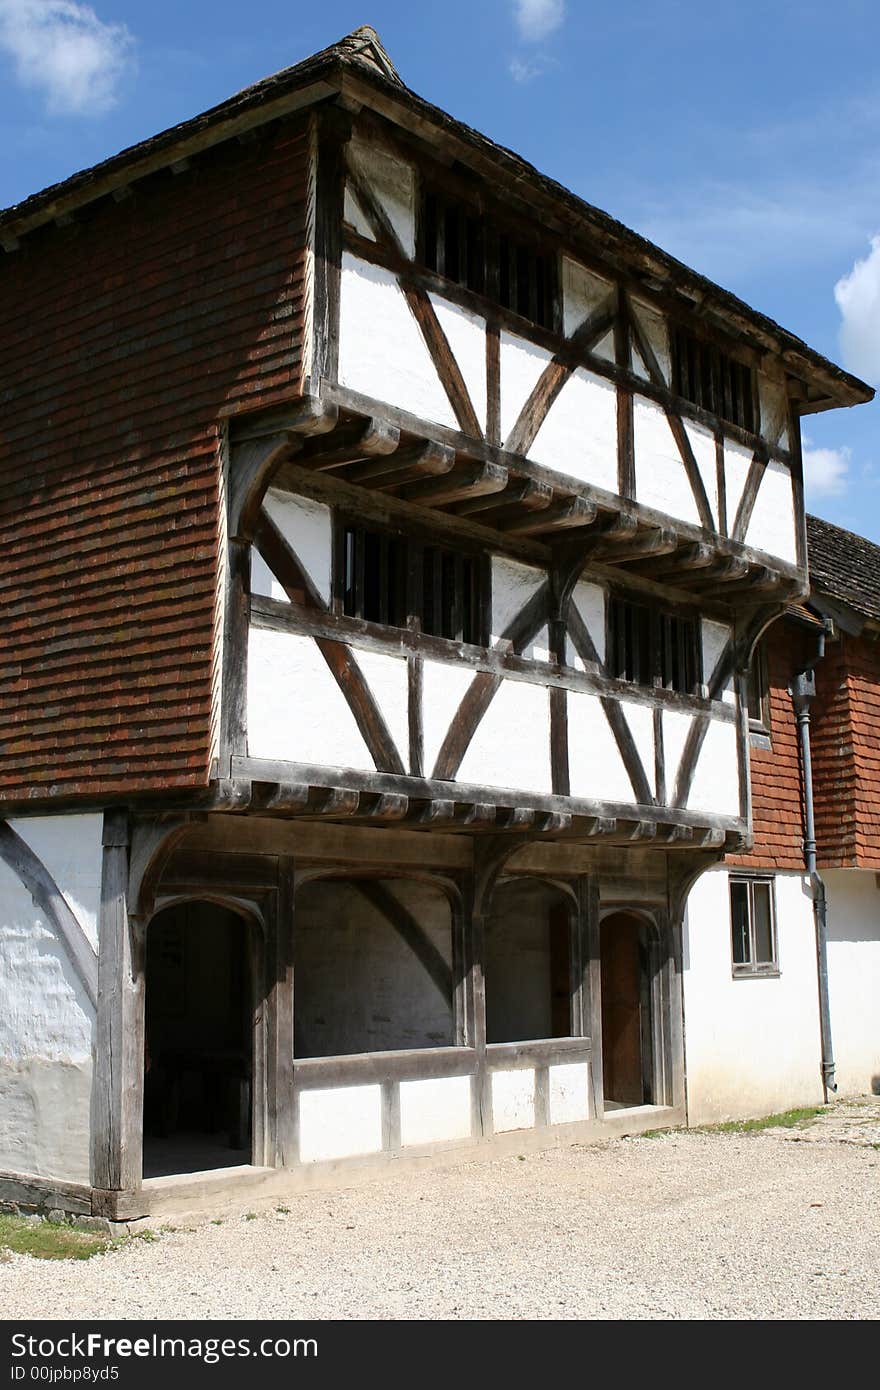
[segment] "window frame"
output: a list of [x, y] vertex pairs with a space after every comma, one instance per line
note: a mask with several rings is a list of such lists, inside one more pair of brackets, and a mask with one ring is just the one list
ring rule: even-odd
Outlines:
[[[536, 330], [557, 335], [562, 333], [561, 265], [558, 247], [543, 239], [516, 215], [431, 170], [420, 175], [417, 192], [415, 262], [421, 269], [489, 303], [502, 315], [511, 315]], [[458, 274], [449, 274], [444, 261], [442, 270], [439, 256], [429, 254], [427, 244], [428, 204], [433, 198], [443, 214], [436, 217], [437, 226], [444, 225], [443, 242], [450, 215], [458, 223], [458, 248], [464, 250], [464, 264], [459, 263]], [[521, 301], [520, 289], [513, 293], [513, 281], [519, 281], [523, 257], [529, 262], [526, 274], [529, 311], [524, 312], [512, 302], [505, 303], [502, 297], [502, 242], [507, 248], [506, 278], [508, 286], [507, 299]], [[538, 262], [542, 269], [544, 313], [538, 314]], [[471, 277], [472, 251], [479, 257], [479, 274]]]
[[[755, 366], [737, 355], [736, 351], [697, 331], [690, 325], [670, 319], [669, 326], [672, 389], [677, 396], [721, 421], [757, 437], [760, 432], [760, 400]], [[743, 389], [747, 382], [747, 398]]]
[[[645, 596], [611, 590], [606, 605], [606, 668], [612, 679], [642, 690], [661, 690], [687, 698], [701, 698], [704, 691], [700, 613], [668, 603], [658, 603]], [[623, 607], [647, 614], [648, 628], [648, 664], [650, 668], [650, 680], [644, 680], [619, 674], [619, 638], [618, 615]], [[679, 647], [678, 663], [692, 666], [692, 679], [686, 689], [665, 682], [663, 678], [662, 661], [671, 658], [671, 648], [667, 633], [663, 631], [664, 621], [689, 624], [691, 632], [687, 647]]]
[[[780, 974], [776, 903], [775, 898], [775, 875], [758, 873], [730, 873], [728, 877], [728, 897], [730, 920], [731, 965], [733, 978], [777, 978]], [[756, 935], [754, 901], [755, 886], [766, 886], [768, 890], [771, 948], [771, 961], [757, 961], [756, 956]], [[749, 961], [741, 962], [735, 961], [734, 938], [733, 885], [746, 885], [748, 892], [747, 901]]]
[[[755, 648], [746, 678], [746, 698], [748, 725], [750, 734], [769, 738], [771, 733], [771, 717], [767, 651], [764, 642], [760, 641]], [[760, 715], [752, 716], [751, 709], [753, 689], [756, 695], [756, 702], [760, 710]]]
[[[331, 589], [333, 609], [336, 615], [378, 634], [405, 631], [423, 636], [430, 642], [448, 643], [452, 647], [468, 646], [483, 650], [490, 646], [492, 594], [491, 557], [480, 547], [467, 541], [448, 544], [415, 531], [405, 530], [360, 517], [344, 509], [336, 509], [334, 514]], [[403, 572], [403, 622], [396, 624], [345, 612], [346, 535], [353, 530], [378, 536], [390, 543], [398, 542], [401, 547], [401, 560]], [[424, 627], [424, 556], [427, 549], [472, 562], [472, 622], [474, 641], [463, 635], [459, 638], [426, 631]]]

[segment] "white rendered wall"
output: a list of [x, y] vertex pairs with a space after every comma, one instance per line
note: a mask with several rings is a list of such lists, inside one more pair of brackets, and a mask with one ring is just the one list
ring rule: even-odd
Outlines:
[[552, 1065], [549, 1069], [549, 1090], [548, 1099], [549, 1121], [551, 1125], [570, 1123], [585, 1120], [589, 1117], [589, 1064], [578, 1062]]
[[839, 1091], [843, 1094], [880, 1094], [880, 889], [875, 872], [848, 868], [844, 870], [823, 870], [828, 896], [828, 964], [832, 1035]]
[[415, 255], [415, 170], [392, 150], [365, 140], [355, 133], [348, 146], [347, 156], [360, 180], [373, 194], [384, 211], [396, 234], [405, 255], [411, 258]]
[[618, 493], [617, 438], [617, 402], [615, 385], [579, 366], [569, 377], [550, 409], [526, 457], [537, 463], [614, 494]]
[[696, 525], [701, 524], [695, 500], [680, 454], [665, 413], [661, 407], [643, 397], [635, 396], [633, 418], [636, 490], [636, 500], [644, 506]]
[[491, 1077], [493, 1131], [497, 1133], [520, 1129], [533, 1128], [535, 1123], [535, 1072], [532, 1067], [511, 1070], [495, 1071]]
[[796, 563], [796, 550], [793, 489], [791, 475], [784, 465], [771, 459], [765, 468], [745, 537], [746, 544], [780, 558], [792, 564]]
[[[95, 1012], [55, 932], [14, 872], [0, 861], [0, 1170], [88, 1183], [90, 1160], [90, 1109]], [[93, 947], [97, 950], [102, 854], [102, 815], [59, 816], [12, 819], [9, 824], [43, 862]]]
[[728, 873], [720, 868], [703, 874], [689, 895], [686, 915], [683, 977], [688, 1113], [691, 1124], [762, 1115], [822, 1101], [815, 945], [811, 903], [804, 879], [797, 875], [777, 874], [775, 882], [779, 977], [733, 977]]
[[420, 330], [394, 274], [344, 252], [342, 260], [340, 310], [339, 382], [351, 389], [379, 401], [385, 401], [420, 418], [456, 429], [458, 424]]
[[471, 1079], [468, 1075], [443, 1078], [402, 1082], [400, 1088], [401, 1143], [405, 1147], [465, 1139], [471, 1137]]
[[546, 687], [515, 680], [503, 680], [464, 755], [457, 777], [458, 781], [473, 785], [520, 789], [540, 794], [551, 794], [549, 693]]

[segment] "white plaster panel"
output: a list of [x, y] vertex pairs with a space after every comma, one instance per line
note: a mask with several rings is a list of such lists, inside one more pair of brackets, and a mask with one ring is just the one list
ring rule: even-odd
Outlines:
[[624, 803], [634, 803], [633, 789], [598, 697], [586, 692], [570, 692], [568, 698], [568, 720], [571, 793], [574, 797]]
[[739, 505], [752, 461], [753, 451], [726, 437], [724, 443], [724, 460], [726, 507], [728, 534], [732, 533]]
[[355, 195], [347, 180], [344, 193], [344, 221], [362, 236], [372, 241], [376, 240], [371, 226], [363, 212]]
[[785, 465], [770, 459], [764, 471], [745, 538], [746, 544], [792, 563], [796, 563], [794, 500], [791, 476]]
[[772, 445], [777, 445], [785, 450], [789, 447], [788, 416], [788, 403], [784, 384], [772, 380], [763, 373], [758, 373], [760, 409], [760, 434]]
[[576, 330], [610, 295], [612, 288], [611, 283], [595, 275], [580, 263], [567, 256], [562, 257], [563, 320], [565, 337], [570, 337]]
[[[16, 874], [0, 861], [0, 1168], [86, 1182], [89, 1174], [91, 1084], [94, 1010], [58, 936]], [[49, 871], [92, 945], [96, 948], [102, 860], [102, 818], [101, 814], [18, 818], [8, 822]]]
[[640, 504], [679, 519], [700, 525], [699, 515], [687, 475], [665, 413], [659, 406], [637, 395], [634, 399], [634, 441], [636, 488], [636, 499]]
[[356, 658], [372, 694], [390, 732], [402, 761], [405, 766], [408, 759], [409, 738], [408, 695], [408, 672], [406, 659], [375, 652], [359, 649], [356, 654]]
[[552, 359], [552, 353], [503, 330], [500, 334], [499, 352], [500, 376], [500, 432], [502, 441], [506, 442], [522, 409], [546, 367]]
[[425, 775], [431, 776], [441, 746], [461, 701], [474, 678], [473, 672], [453, 662], [441, 662], [425, 660], [423, 670], [423, 753]]
[[413, 259], [415, 252], [415, 175], [413, 167], [391, 151], [365, 141], [355, 135], [349, 144], [348, 155], [362, 182], [369, 187], [385, 212], [398, 237], [405, 255]]
[[535, 1071], [531, 1068], [492, 1072], [492, 1101], [493, 1129], [495, 1133], [535, 1127]]
[[613, 330], [609, 330], [596, 342], [591, 351], [597, 356], [607, 361], [612, 362], [616, 361], [616, 355]]
[[400, 1088], [401, 1142], [404, 1147], [471, 1138], [471, 1080], [469, 1076], [452, 1077], [402, 1082]]
[[546, 573], [541, 569], [495, 555], [492, 559], [492, 603], [491, 640], [494, 645], [500, 640], [511, 623], [519, 614], [525, 605], [546, 580]]
[[318, 502], [270, 487], [264, 497], [263, 508], [296, 555], [324, 602], [329, 605], [331, 590], [332, 525], [332, 514], [330, 508]]
[[486, 371], [486, 324], [483, 318], [434, 294], [428, 296], [434, 306], [437, 317], [461, 373], [477, 418], [482, 428], [486, 428], [487, 396]]
[[551, 1125], [571, 1123], [587, 1119], [589, 1114], [589, 1065], [585, 1063], [567, 1063], [549, 1066], [549, 1120]]
[[623, 701], [620, 701], [620, 707], [628, 725], [649, 786], [653, 788], [655, 781], [653, 712], [650, 706]]
[[506, 679], [495, 694], [463, 758], [457, 777], [463, 783], [524, 790], [540, 794], [551, 794], [549, 693], [547, 687]]
[[[732, 637], [732, 631], [729, 626], [703, 617], [701, 624], [703, 680], [708, 687]], [[729, 704], [735, 704], [735, 693], [732, 680], [728, 679], [721, 692], [722, 701]]]
[[[631, 307], [653, 352], [665, 382], [668, 386], [671, 379], [671, 360], [667, 328], [664, 318], [645, 305], [631, 301]], [[648, 379], [649, 374], [643, 364], [642, 374]]]
[[688, 1111], [691, 1123], [703, 1123], [771, 1113], [822, 1102], [815, 944], [810, 900], [805, 881], [798, 875], [777, 874], [774, 881], [780, 974], [776, 977], [733, 977], [728, 872], [718, 869], [703, 873], [689, 895], [686, 915], [683, 977]]
[[842, 1095], [876, 1093], [880, 1080], [880, 1030], [877, 1025], [880, 996], [880, 882], [872, 871], [848, 869], [844, 870], [823, 870], [828, 896], [828, 958], [829, 990], [837, 1084]]
[[700, 751], [687, 804], [689, 810], [738, 817], [740, 813], [736, 726], [733, 722], [712, 719], [710, 723]]
[[280, 582], [276, 579], [258, 550], [255, 546], [250, 546], [250, 587], [252, 595], [269, 597], [280, 602], [290, 603], [286, 593]]
[[570, 376], [552, 405], [528, 452], [529, 459], [597, 487], [616, 494], [618, 489], [617, 428], [616, 388], [613, 384], [579, 366]]
[[8, 823], [41, 860], [54, 879], [90, 942], [97, 950], [98, 938], [98, 921], [103, 854], [102, 845], [103, 817], [101, 813], [12, 818]]
[[420, 418], [458, 429], [458, 424], [416, 321], [395, 276], [390, 272], [345, 253], [341, 261], [339, 379], [342, 384], [374, 399], [387, 402]]
[[253, 628], [249, 631], [247, 682], [248, 751], [251, 757], [270, 758], [372, 771], [376, 766], [359, 732], [351, 710], [312, 637]]
[[662, 716], [663, 740], [667, 801], [672, 802], [677, 776], [685, 743], [695, 716], [675, 710], [663, 709]]
[[689, 421], [684, 421], [684, 428], [692, 449], [708, 500], [715, 529], [718, 529], [718, 493], [715, 437], [709, 430], [702, 426]]
[[[605, 592], [600, 586], [584, 581], [578, 581], [573, 590], [572, 600], [591, 638], [600, 663], [604, 663], [606, 643], [606, 615]], [[577, 657], [574, 663], [583, 668], [583, 663]]]
[[382, 1149], [381, 1085], [366, 1085], [351, 1087], [301, 1091], [299, 1099], [299, 1149], [301, 1162], [318, 1162], [378, 1152]]

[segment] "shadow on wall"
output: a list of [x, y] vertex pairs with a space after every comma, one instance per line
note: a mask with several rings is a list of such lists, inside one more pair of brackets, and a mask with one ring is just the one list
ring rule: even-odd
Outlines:
[[876, 1095], [880, 1095], [880, 1075], [872, 1076], [871, 1087], [872, 1094]]

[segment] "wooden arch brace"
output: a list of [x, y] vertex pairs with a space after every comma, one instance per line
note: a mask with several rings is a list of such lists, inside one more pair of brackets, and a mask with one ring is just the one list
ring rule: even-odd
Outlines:
[[302, 437], [326, 433], [334, 428], [338, 419], [338, 409], [312, 397], [306, 397], [291, 408], [290, 416], [283, 425], [266, 434], [233, 442], [231, 450], [228, 491], [228, 530], [230, 539], [248, 542], [252, 537], [264, 496], [272, 475], [280, 464], [301, 448]]
[[98, 969], [96, 953], [54, 879], [42, 861], [7, 822], [0, 822], [0, 858], [18, 878], [46, 918], [63, 948], [93, 1007], [97, 1007], [98, 987]]

